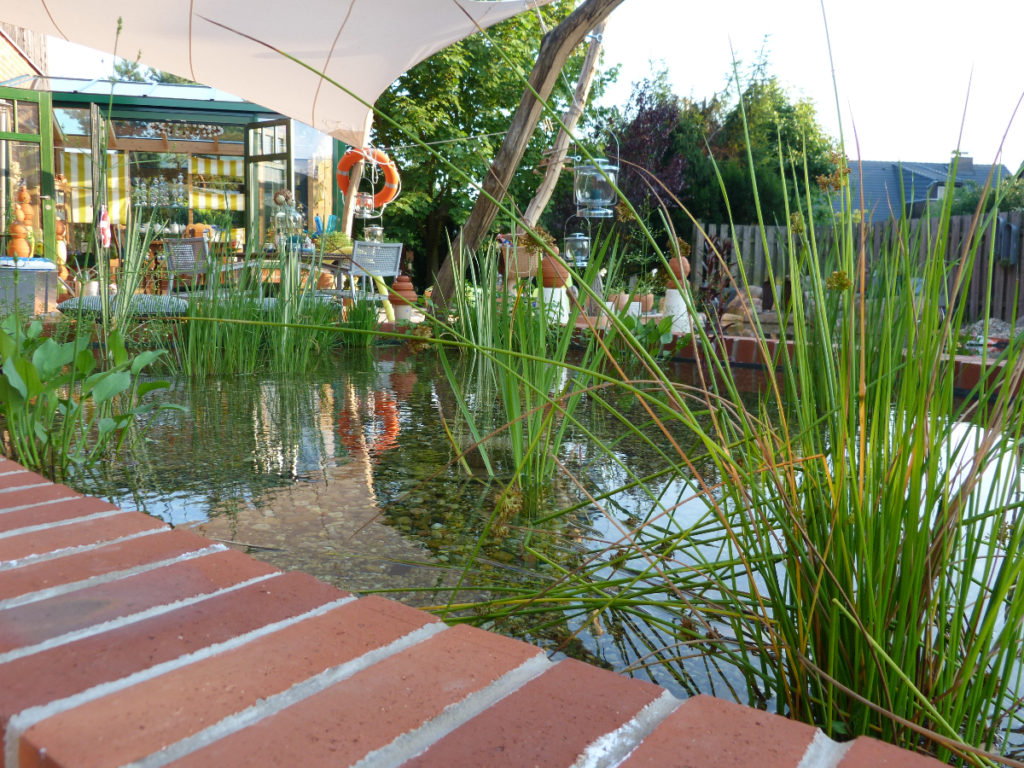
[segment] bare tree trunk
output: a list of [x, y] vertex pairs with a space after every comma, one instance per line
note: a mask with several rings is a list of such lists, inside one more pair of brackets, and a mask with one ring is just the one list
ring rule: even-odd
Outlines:
[[477, 250], [499, 211], [495, 201], [504, 198], [511, 179], [523, 156], [543, 109], [542, 101], [549, 97], [564, 65], [575, 47], [624, 0], [586, 0], [543, 38], [537, 60], [528, 78], [528, 83], [504, 140], [483, 182], [482, 190], [465, 224], [435, 280], [433, 296], [436, 304], [443, 309], [454, 292], [455, 280], [462, 279], [464, 272], [464, 253]]
[[594, 30], [576, 87], [572, 103], [563, 117], [563, 126], [560, 130], [552, 149], [543, 179], [523, 216], [524, 223], [530, 227], [535, 227], [541, 214], [551, 198], [567, 158], [568, 147], [573, 133], [582, 115], [595, 76], [602, 47], [602, 37], [606, 23], [602, 21]]

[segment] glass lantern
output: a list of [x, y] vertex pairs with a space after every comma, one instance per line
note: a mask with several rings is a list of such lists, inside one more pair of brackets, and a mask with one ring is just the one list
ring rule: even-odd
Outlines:
[[366, 226], [364, 229], [364, 236], [366, 241], [382, 243], [383, 242], [384, 234], [383, 227], [379, 226]]
[[615, 215], [611, 207], [615, 197], [614, 185], [617, 179], [618, 167], [603, 159], [598, 159], [591, 164], [577, 165], [574, 169], [574, 193], [579, 215], [588, 218], [610, 218]]
[[364, 193], [356, 193], [354, 197], [353, 210], [353, 214], [356, 218], [365, 219], [372, 217], [374, 208], [373, 203], [373, 194], [362, 192]]
[[565, 257], [567, 261], [574, 264], [577, 268], [582, 269], [586, 267], [589, 261], [591, 244], [591, 238], [588, 236], [578, 232], [567, 236], [564, 239]]

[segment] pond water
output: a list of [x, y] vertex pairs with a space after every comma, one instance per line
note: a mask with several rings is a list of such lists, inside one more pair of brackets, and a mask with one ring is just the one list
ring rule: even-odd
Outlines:
[[[412, 605], [429, 608], [474, 600], [510, 585], [543, 584], [553, 570], [524, 548], [525, 529], [516, 525], [500, 535], [481, 536], [503, 485], [488, 482], [469, 456], [469, 472], [452, 461], [457, 455], [446, 432], [453, 424], [457, 405], [434, 355], [414, 356], [398, 347], [346, 352], [316, 373], [299, 376], [260, 375], [176, 383], [168, 396], [186, 410], [162, 412], [133, 454], [73, 480], [75, 488], [230, 544], [280, 568], [301, 570], [344, 589], [360, 593], [379, 592]], [[599, 508], [590, 505], [530, 533], [532, 546], [567, 568], [621, 535], [652, 503], [638, 488], [618, 493]], [[636, 626], [591, 628], [581, 617], [546, 617], [544, 622], [514, 621], [494, 628], [589, 661], [620, 669], [650, 652]], [[641, 667], [634, 673], [685, 693], [699, 690], [727, 695], [733, 685], [742, 696], [741, 681], [700, 659], [678, 667]], [[624, 471], [607, 460], [591, 463], [586, 441], [570, 434], [566, 452], [592, 488], [611, 490], [629, 482]], [[625, 439], [615, 447], [619, 458], [640, 474], [661, 466], [648, 448]], [[552, 512], [584, 499], [571, 482], [555, 486], [548, 500]], [[668, 504], [693, 492], [677, 479], [653, 484]], [[607, 436], [617, 425], [587, 424]], [[461, 567], [472, 554], [473, 568], [465, 575]]]

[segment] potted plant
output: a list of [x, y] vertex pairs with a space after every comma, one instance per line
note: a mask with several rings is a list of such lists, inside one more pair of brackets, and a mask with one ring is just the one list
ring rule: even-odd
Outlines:
[[510, 234], [499, 234], [498, 239], [501, 256], [499, 271], [509, 282], [538, 275], [541, 258], [550, 250], [558, 254], [555, 238], [541, 226], [531, 231], [519, 231], [514, 237]]

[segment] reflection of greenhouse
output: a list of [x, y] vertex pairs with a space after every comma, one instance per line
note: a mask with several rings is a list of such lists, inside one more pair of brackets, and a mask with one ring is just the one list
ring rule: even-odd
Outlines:
[[[301, 206], [310, 231], [318, 214], [323, 221], [336, 210], [333, 169], [347, 145], [261, 107], [205, 86], [75, 80], [25, 76], [0, 89], [0, 209], [3, 213], [4, 252], [8, 250], [9, 227], [14, 220], [27, 226], [26, 240], [35, 255], [84, 257], [92, 251], [97, 206], [106, 205], [115, 236], [132, 210], [179, 235], [188, 224], [211, 224], [225, 241], [260, 243], [271, 219], [274, 193], [289, 188]], [[30, 196], [26, 207], [18, 199], [23, 189]], [[94, 183], [105, 173], [106, 186]]]

